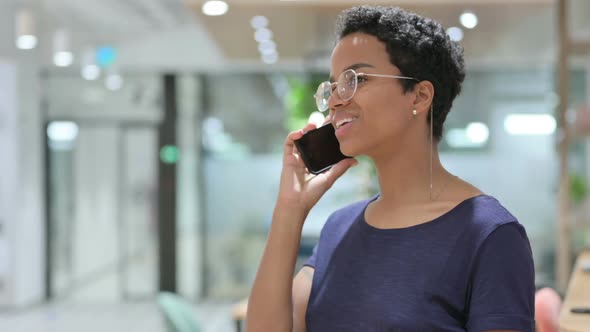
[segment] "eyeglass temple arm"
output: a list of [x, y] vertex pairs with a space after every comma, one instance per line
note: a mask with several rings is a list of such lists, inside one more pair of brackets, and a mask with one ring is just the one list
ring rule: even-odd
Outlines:
[[418, 82], [418, 80], [416, 78], [403, 76], [391, 75], [374, 74], [358, 73], [359, 76], [369, 76], [378, 77], [391, 78], [406, 79], [413, 80]]

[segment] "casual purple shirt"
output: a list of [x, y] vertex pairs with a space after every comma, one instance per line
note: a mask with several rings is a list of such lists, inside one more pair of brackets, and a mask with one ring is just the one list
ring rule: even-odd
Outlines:
[[524, 227], [494, 198], [484, 194], [466, 200], [445, 214], [429, 222], [401, 229], [378, 229], [365, 222], [364, 212], [368, 204], [376, 198], [355, 203], [333, 213], [326, 222], [312, 256], [305, 264], [315, 269], [306, 316], [307, 331], [359, 332], [380, 331], [480, 331], [503, 329], [527, 332], [534, 331], [534, 267], [530, 245]]

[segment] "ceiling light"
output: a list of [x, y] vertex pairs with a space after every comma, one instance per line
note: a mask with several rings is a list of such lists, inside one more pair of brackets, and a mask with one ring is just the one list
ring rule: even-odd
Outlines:
[[228, 4], [224, 1], [219, 1], [215, 0], [213, 1], [208, 1], [204, 3], [202, 7], [202, 11], [205, 15], [212, 16], [218, 16], [226, 14], [229, 8]]
[[477, 26], [478, 22], [478, 18], [474, 13], [470, 12], [464, 12], [464, 13], [460, 15], [460, 21], [461, 23], [465, 28], [472, 29]]
[[34, 49], [35, 48], [37, 44], [37, 40], [36, 36], [32, 35], [24, 35], [17, 37], [17, 39], [16, 44], [19, 49], [26, 50]]
[[19, 49], [26, 50], [32, 49], [36, 47], [37, 43], [37, 38], [34, 31], [35, 29], [35, 23], [33, 15], [31, 11], [27, 9], [22, 9], [17, 12], [16, 17], [15, 25], [16, 39], [16, 45]]
[[87, 65], [82, 68], [82, 72], [81, 73], [83, 78], [90, 81], [98, 79], [100, 75], [100, 70], [98, 66], [94, 65]]
[[63, 29], [59, 29], [54, 33], [53, 40], [53, 53], [54, 51], [53, 60], [54, 64], [59, 67], [66, 67], [70, 66], [73, 62], [73, 55], [69, 47], [69, 35], [67, 31]]
[[54, 121], [48, 124], [47, 131], [47, 135], [50, 140], [58, 142], [71, 141], [75, 140], [78, 135], [79, 128], [77, 124], [73, 122], [69, 121]]
[[276, 53], [276, 44], [272, 41], [264, 41], [266, 42], [259, 43], [258, 48], [259, 52], [262, 54]]
[[267, 64], [273, 64], [277, 62], [279, 58], [279, 55], [275, 52], [276, 53], [263, 54], [261, 57], [262, 61]]
[[463, 38], [463, 30], [457, 27], [451, 27], [446, 30], [446, 31], [452, 41], [458, 42], [462, 40]]
[[214, 117], [207, 117], [203, 122], [203, 129], [204, 133], [211, 135], [213, 134], [222, 133], [224, 130], [224, 125], [222, 120], [218, 118]]
[[250, 20], [251, 26], [255, 29], [267, 28], [269, 22], [267, 18], [264, 16], [255, 16]]
[[66, 67], [70, 66], [73, 62], [73, 55], [71, 52], [63, 51], [61, 52], [56, 52], [53, 57], [53, 61], [56, 66], [61, 67]]
[[556, 120], [552, 115], [548, 114], [510, 114], [505, 118], [504, 127], [507, 132], [512, 135], [550, 135], [554, 133], [556, 128]]
[[84, 79], [89, 80], [95, 80], [99, 78], [101, 70], [96, 63], [96, 53], [95, 49], [91, 47], [86, 47], [83, 51], [80, 58], [81, 74]]
[[111, 74], [106, 77], [105, 81], [105, 85], [108, 90], [112, 91], [116, 91], [121, 89], [123, 85], [123, 79], [121, 75], [115, 74]]
[[260, 49], [260, 47], [259, 46], [259, 51], [261, 55], [268, 55], [275, 54], [277, 53], [276, 49]]
[[445, 136], [445, 140], [450, 147], [459, 149], [480, 148], [485, 145], [485, 142], [475, 142], [470, 138], [468, 132], [467, 134], [467, 129], [463, 128], [451, 128], [446, 132]]
[[255, 33], [255, 40], [261, 43], [266, 42], [272, 40], [273, 35], [272, 31], [266, 28], [260, 28], [262, 29], [257, 29]]
[[474, 144], [467, 137], [466, 130], [463, 128], [450, 128], [445, 135], [445, 139], [448, 145], [453, 148], [469, 148]]
[[487, 142], [489, 137], [489, 129], [487, 125], [483, 123], [479, 122], [474, 122], [467, 125], [466, 130], [466, 134], [468, 139], [474, 143], [479, 144], [483, 144]]

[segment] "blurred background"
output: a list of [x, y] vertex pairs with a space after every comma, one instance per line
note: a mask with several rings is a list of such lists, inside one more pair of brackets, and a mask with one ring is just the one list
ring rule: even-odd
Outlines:
[[[263, 248], [278, 187], [282, 144], [286, 134], [311, 120], [322, 121], [312, 98], [317, 83], [328, 78], [330, 53], [334, 43], [334, 21], [341, 9], [368, 2], [348, 0], [295, 1], [263, 0], [204, 1], [198, 0], [0, 0], [0, 247], [0, 331], [166, 331], [175, 321], [167, 315], [188, 308], [201, 331], [235, 331], [241, 317], [235, 304], [247, 297]], [[565, 14], [558, 12], [558, 0], [410, 0], [404, 1], [369, 1], [373, 4], [397, 5], [438, 20], [465, 49], [467, 78], [449, 116], [440, 148], [442, 161], [451, 171], [497, 198], [525, 224], [533, 247], [538, 286], [551, 286], [563, 291], [571, 259], [590, 242], [587, 188], [590, 178], [590, 145], [586, 137], [590, 130], [590, 0], [569, 0]], [[298, 265], [305, 261], [329, 213], [341, 206], [377, 193], [374, 171], [365, 162], [343, 177], [312, 211], [305, 226]], [[564, 47], [563, 39], [579, 41], [580, 47]], [[559, 34], [559, 22], [566, 24], [567, 34]]]

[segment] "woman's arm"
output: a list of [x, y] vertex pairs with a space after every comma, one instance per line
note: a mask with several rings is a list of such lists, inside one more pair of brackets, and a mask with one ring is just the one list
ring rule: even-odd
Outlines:
[[246, 327], [247, 331], [256, 332], [290, 332], [294, 329], [293, 318], [293, 275], [304, 222], [310, 210], [339, 177], [345, 173], [349, 168], [358, 163], [353, 159], [346, 159], [335, 165], [325, 173], [314, 175], [308, 173], [293, 142], [302, 137], [304, 132], [314, 129], [315, 125], [310, 124], [300, 131], [293, 132], [288, 135], [284, 145], [283, 165], [278, 196], [273, 215], [272, 222], [264, 251], [255, 279], [248, 304]]
[[277, 331], [291, 331], [293, 327], [293, 314], [292, 295], [294, 269], [301, 236], [301, 229], [305, 215], [300, 212], [290, 212], [277, 206], [262, 258], [254, 283], [248, 303], [246, 326], [246, 331]]

